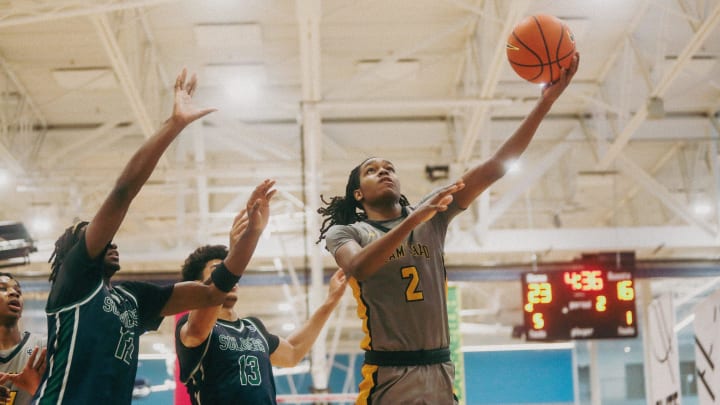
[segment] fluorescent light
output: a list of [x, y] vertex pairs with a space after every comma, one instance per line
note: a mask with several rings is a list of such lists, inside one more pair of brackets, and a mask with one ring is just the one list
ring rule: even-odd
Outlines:
[[33, 233], [40, 234], [44, 234], [48, 233], [51, 229], [51, 221], [44, 217], [37, 217], [32, 220], [31, 224], [31, 228], [33, 231]]
[[227, 23], [213, 24], [209, 23], [194, 25], [193, 30], [196, 42], [199, 47], [209, 48], [230, 47], [251, 47], [262, 48], [262, 35], [260, 25], [256, 23]]
[[693, 210], [696, 215], [701, 216], [706, 216], [712, 213], [712, 205], [705, 201], [699, 201], [694, 204], [693, 205]]
[[512, 160], [505, 163], [505, 167], [507, 172], [510, 173], [516, 173], [520, 171], [522, 166], [519, 160]]
[[260, 92], [260, 87], [266, 80], [266, 71], [264, 65], [260, 64], [218, 64], [216, 65], [206, 65], [204, 69], [204, 77], [206, 82], [210, 85], [224, 88], [229, 97], [238, 101], [252, 101], [256, 99]]
[[0, 187], [2, 187], [7, 186], [10, 182], [10, 174], [7, 170], [0, 169]]

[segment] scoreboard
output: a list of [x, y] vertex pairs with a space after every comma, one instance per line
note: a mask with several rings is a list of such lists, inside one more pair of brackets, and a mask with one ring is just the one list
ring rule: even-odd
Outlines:
[[526, 273], [522, 275], [524, 325], [528, 341], [545, 341], [579, 339], [622, 338], [636, 337], [638, 331], [635, 302], [635, 288], [633, 275], [634, 263], [619, 266], [606, 260], [584, 258], [561, 270]]

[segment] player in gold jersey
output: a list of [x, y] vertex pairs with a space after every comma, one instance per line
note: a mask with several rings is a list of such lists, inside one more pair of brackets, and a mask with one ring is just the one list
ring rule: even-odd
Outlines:
[[539, 101], [514, 134], [486, 161], [470, 169], [457, 181], [428, 195], [413, 209], [400, 190], [400, 183], [393, 163], [380, 158], [369, 158], [351, 171], [344, 196], [335, 197], [317, 211], [325, 217], [320, 235], [339, 266], [345, 270], [358, 305], [358, 310], [365, 336], [361, 344], [365, 354], [358, 404], [412, 404], [445, 405], [454, 403], [453, 392], [454, 368], [450, 360], [448, 320], [446, 305], [446, 275], [443, 260], [444, 240], [450, 220], [467, 207], [486, 189], [505, 174], [507, 163], [519, 157], [528, 146], [539, 125], [553, 104], [566, 88], [577, 70], [580, 56], [576, 54], [569, 69], [565, 70], [557, 82], [543, 88]]

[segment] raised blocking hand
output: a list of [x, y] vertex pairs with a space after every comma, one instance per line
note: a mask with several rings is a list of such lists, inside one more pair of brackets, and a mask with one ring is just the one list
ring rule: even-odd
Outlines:
[[197, 87], [197, 78], [194, 73], [187, 80], [187, 69], [184, 68], [177, 76], [174, 86], [174, 102], [172, 115], [172, 119], [183, 125], [187, 125], [196, 120], [216, 110], [215, 108], [206, 108], [200, 109], [193, 105], [192, 98]]
[[247, 226], [247, 230], [250, 231], [262, 232], [265, 228], [269, 220], [269, 203], [277, 190], [271, 188], [276, 184], [274, 180], [267, 179], [258, 185], [248, 199], [245, 210], [247, 214], [248, 221]]

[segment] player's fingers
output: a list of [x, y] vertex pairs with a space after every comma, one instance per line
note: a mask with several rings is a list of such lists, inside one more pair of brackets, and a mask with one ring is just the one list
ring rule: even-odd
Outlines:
[[238, 212], [234, 218], [233, 222], [235, 223], [240, 221], [245, 217], [247, 216], [247, 210], [245, 207]]
[[44, 347], [40, 353], [40, 356], [37, 363], [37, 370], [39, 370], [41, 374], [45, 372], [44, 371], [46, 367], [46, 359], [47, 349], [45, 348]]
[[197, 77], [195, 73], [193, 73], [185, 88], [188, 94], [188, 95], [192, 96], [194, 93], [196, 89], [197, 83]]
[[186, 78], [187, 70], [186, 68], [183, 68], [180, 74], [177, 76], [174, 88], [176, 92], [182, 89]]
[[266, 194], [265, 199], [266, 201], [270, 201], [276, 193], [278, 191], [275, 189], [273, 189]]
[[453, 201], [453, 197], [452, 194], [450, 194], [445, 196], [439, 201], [434, 205], [437, 206], [441, 207], [444, 206], [445, 208]]

